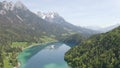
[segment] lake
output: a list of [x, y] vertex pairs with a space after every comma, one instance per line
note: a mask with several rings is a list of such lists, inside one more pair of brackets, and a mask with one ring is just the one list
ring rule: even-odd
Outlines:
[[26, 49], [22, 52], [19, 54], [18, 59], [21, 64], [20, 68], [69, 68], [69, 67], [65, 61], [64, 60], [64, 54], [71, 48], [65, 44], [61, 43], [50, 43], [52, 44], [47, 44], [36, 46]]

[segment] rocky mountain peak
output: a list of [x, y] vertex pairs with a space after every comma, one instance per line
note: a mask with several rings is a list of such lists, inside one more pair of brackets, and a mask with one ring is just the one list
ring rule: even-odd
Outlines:
[[27, 7], [20, 1], [16, 1], [14, 5], [14, 8], [20, 9], [27, 10]]
[[12, 11], [17, 11], [15, 12], [20, 11], [18, 9], [22, 10], [26, 10], [24, 11], [28, 10], [26, 6], [20, 1], [16, 1], [15, 3], [11, 1], [3, 1], [1, 2], [0, 3], [0, 14], [3, 15], [7, 14], [9, 11], [14, 12]]
[[39, 11], [38, 13], [37, 11], [37, 15], [42, 18], [44, 19], [47, 18], [51, 18], [52, 19], [58, 16], [59, 16], [59, 14], [55, 12], [53, 12], [43, 13]]
[[4, 10], [13, 10], [14, 4], [12, 1], [8, 2], [7, 1], [3, 1], [2, 4]]
[[50, 22], [54, 23], [58, 23], [65, 22], [64, 18], [61, 17], [57, 12], [53, 12], [43, 13], [39, 11], [38, 13], [37, 11], [37, 15], [43, 19]]

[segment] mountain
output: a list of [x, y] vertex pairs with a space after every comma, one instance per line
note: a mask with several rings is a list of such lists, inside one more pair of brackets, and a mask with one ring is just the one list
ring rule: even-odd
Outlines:
[[67, 52], [65, 56], [65, 60], [67, 61], [69, 65], [75, 68], [83, 68], [81, 67], [86, 68], [119, 68], [120, 66], [120, 26], [116, 28], [111, 31], [110, 31], [106, 33], [95, 35], [91, 37], [85, 41], [84, 41], [80, 44], [78, 45], [80, 46], [76, 46], [72, 48]]
[[102, 27], [98, 26], [85, 26], [85, 28], [92, 29], [92, 30], [101, 31], [101, 29], [104, 29]]
[[76, 26], [72, 24], [71, 24], [68, 22], [62, 17], [57, 13], [55, 12], [51, 12], [47, 13], [37, 12], [37, 15], [41, 18], [51, 23], [56, 23], [60, 25], [58, 26], [60, 26], [66, 30], [74, 32], [74, 31], [82, 34], [86, 36], [89, 35], [87, 36], [94, 34], [99, 33], [99, 32], [85, 28]]
[[120, 24], [116, 24], [111, 26], [110, 26], [102, 29], [102, 32], [106, 32], [110, 31], [119, 26], [120, 26]]
[[84, 28], [86, 28], [97, 31], [101, 33], [104, 33], [110, 31], [119, 26], [120, 26], [120, 24], [116, 24], [111, 26], [110, 26], [102, 28], [103, 27], [95, 26], [88, 26]]
[[9, 38], [12, 38], [13, 36], [15, 42], [16, 41], [29, 41], [31, 40], [36, 41], [40, 41], [39, 39], [44, 36], [55, 37], [53, 38], [58, 39], [58, 37], [59, 37], [63, 34], [69, 34], [70, 32], [61, 27], [57, 24], [53, 23], [50, 23], [46, 21], [39, 17], [28, 9], [27, 8], [26, 6], [19, 1], [18, 1], [15, 3], [4, 1], [2, 2], [0, 2], [0, 29], [1, 27], [0, 31], [1, 33], [0, 35], [3, 36], [3, 35], [5, 36], [9, 36]]
[[57, 40], [61, 39], [70, 34], [79, 33], [82, 35], [84, 35], [86, 37], [96, 33], [95, 31], [80, 27], [78, 27], [69, 23], [65, 21], [63, 17], [62, 17], [57, 13], [54, 12], [50, 13], [40, 13], [36, 14], [30, 11], [22, 2], [18, 1], [14, 3], [12, 2], [2, 1], [4, 2], [0, 2], [0, 32], [1, 32], [0, 36], [9, 36], [6, 38], [13, 39], [13, 41], [30, 41], [28, 42], [32, 41], [37, 42], [41, 41], [41, 38], [47, 37], [52, 38]]
[[53, 12], [45, 13], [37, 12], [37, 15], [43, 19], [49, 22], [54, 23], [60, 23], [58, 24], [62, 23], [61, 24], [64, 22], [66, 21], [58, 14], [59, 13]]

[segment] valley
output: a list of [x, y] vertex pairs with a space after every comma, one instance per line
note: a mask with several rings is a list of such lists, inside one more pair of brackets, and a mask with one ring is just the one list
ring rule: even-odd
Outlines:
[[8, 1], [4, 0], [6, 1], [0, 1], [0, 68], [120, 68], [120, 28], [119, 24], [117, 25], [109, 26], [111, 27], [96, 29], [99, 27], [95, 27], [94, 29], [87, 27], [81, 27], [81, 25], [75, 25], [70, 22], [69, 22], [57, 12], [41, 12], [41, 8], [36, 12], [31, 11], [22, 1]]

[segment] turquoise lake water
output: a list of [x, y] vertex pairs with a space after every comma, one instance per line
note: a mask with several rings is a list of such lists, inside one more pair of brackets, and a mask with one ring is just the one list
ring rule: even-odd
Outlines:
[[22, 52], [19, 54], [18, 59], [21, 64], [20, 68], [69, 68], [69, 67], [65, 61], [64, 60], [64, 54], [71, 48], [65, 44], [61, 43], [51, 43], [53, 44], [48, 44], [36, 46], [32, 47], [28, 49], [26, 49]]

